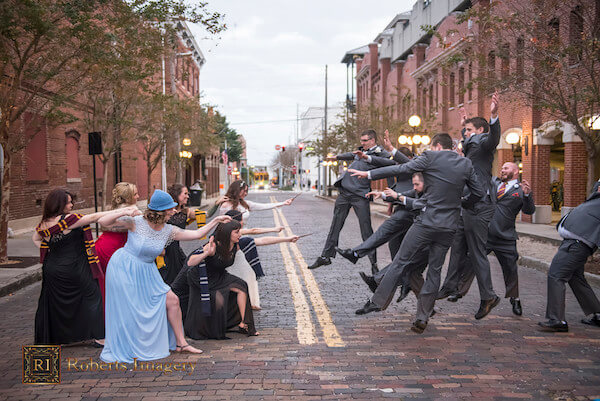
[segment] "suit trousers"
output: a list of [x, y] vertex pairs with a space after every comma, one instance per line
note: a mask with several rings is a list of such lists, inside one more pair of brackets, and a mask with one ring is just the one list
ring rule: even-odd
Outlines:
[[465, 270], [469, 268], [469, 263], [472, 264], [478, 283], [481, 301], [489, 300], [497, 296], [494, 292], [491, 278], [490, 265], [487, 256], [487, 244], [489, 224], [494, 213], [495, 206], [489, 202], [481, 202], [476, 205], [474, 210], [462, 209], [462, 218], [459, 223], [458, 230], [454, 238], [447, 275], [442, 289], [457, 292], [460, 278], [463, 274]]
[[[416, 256], [416, 261], [413, 268], [402, 276], [398, 285], [408, 285], [415, 294], [417, 298], [424, 284], [423, 273], [427, 266], [429, 254], [429, 250], [427, 247]], [[379, 286], [391, 264], [385, 267], [378, 272], [374, 274], [373, 278]]]
[[441, 229], [438, 227], [426, 226], [416, 222], [410, 228], [407, 233], [398, 253], [391, 264], [371, 300], [374, 304], [382, 309], [387, 308], [393, 297], [403, 275], [416, 268], [420, 261], [419, 258], [425, 249], [429, 248], [427, 277], [418, 297], [417, 312], [416, 318], [426, 322], [432, 312], [439, 289], [441, 271], [445, 256], [453, 240], [454, 231]]
[[[517, 263], [519, 256], [517, 251], [516, 240], [506, 240], [493, 236], [489, 236], [486, 248], [487, 254], [494, 252], [502, 269], [506, 289], [505, 298], [519, 298], [518, 272], [518, 267]], [[468, 292], [475, 277], [475, 271], [470, 260], [465, 256], [461, 269], [457, 287], [453, 292], [465, 296]]]
[[[336, 257], [335, 247], [338, 246], [339, 238], [340, 233], [351, 208], [353, 209], [358, 218], [361, 234], [363, 241], [367, 240], [373, 233], [371, 222], [369, 199], [348, 192], [341, 188], [335, 203], [333, 218], [322, 254], [323, 257]], [[369, 253], [369, 258], [372, 264], [377, 262], [375, 249]]]
[[585, 315], [593, 313], [600, 313], [600, 302], [594, 292], [585, 278], [584, 271], [584, 267], [587, 259], [593, 253], [592, 249], [580, 241], [569, 239], [564, 239], [552, 261], [548, 272], [547, 291], [547, 301], [546, 318], [550, 320], [559, 321], [566, 321], [565, 308], [565, 303], [566, 283], [569, 284], [577, 300]]
[[398, 250], [404, 236], [413, 222], [414, 218], [412, 214], [405, 209], [401, 209], [392, 214], [389, 218], [385, 220], [375, 232], [365, 241], [358, 246], [352, 249], [360, 257], [362, 257], [369, 254], [380, 246], [387, 242], [390, 242], [390, 251], [392, 259], [393, 259]]

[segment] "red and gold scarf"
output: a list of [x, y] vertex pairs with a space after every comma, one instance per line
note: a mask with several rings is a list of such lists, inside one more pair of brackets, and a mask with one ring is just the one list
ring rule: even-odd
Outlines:
[[[83, 226], [84, 241], [89, 264], [93, 277], [96, 279], [102, 278], [104, 275], [99, 265], [99, 260], [95, 248], [95, 243], [90, 226], [88, 225]], [[58, 223], [51, 227], [43, 230], [39, 225], [36, 228], [37, 233], [43, 238], [62, 232], [81, 219], [83, 215], [75, 213], [65, 218], [58, 221]], [[40, 248], [40, 262], [43, 263], [45, 258], [49, 251], [49, 243], [43, 239]]]

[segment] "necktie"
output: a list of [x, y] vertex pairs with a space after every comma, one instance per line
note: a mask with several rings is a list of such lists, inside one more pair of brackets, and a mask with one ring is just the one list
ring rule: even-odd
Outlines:
[[503, 182], [498, 189], [497, 193], [497, 197], [498, 199], [502, 197], [504, 195], [506, 187], [506, 183]]

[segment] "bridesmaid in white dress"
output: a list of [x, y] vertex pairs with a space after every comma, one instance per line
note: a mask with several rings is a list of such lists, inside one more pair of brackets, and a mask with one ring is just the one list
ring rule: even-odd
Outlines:
[[[242, 279], [247, 283], [249, 296], [251, 304], [253, 310], [260, 310], [260, 299], [257, 279], [256, 274], [248, 262], [242, 250], [238, 248], [234, 264], [226, 269], [229, 273]], [[243, 229], [244, 224], [242, 215], [239, 211], [231, 210], [226, 212], [227, 215], [241, 223], [242, 227], [240, 231], [240, 235], [256, 234], [260, 234], [272, 232], [280, 232], [284, 227]], [[297, 236], [288, 236], [286, 237], [272, 236], [262, 237], [254, 239], [255, 246], [260, 246], [276, 244], [286, 242], [295, 242], [300, 238]]]

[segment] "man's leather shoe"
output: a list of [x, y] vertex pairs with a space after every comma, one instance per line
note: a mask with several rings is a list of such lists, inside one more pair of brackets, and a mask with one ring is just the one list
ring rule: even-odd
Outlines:
[[400, 302], [407, 297], [411, 290], [410, 286], [406, 285], [402, 285], [400, 294], [396, 302]]
[[596, 313], [589, 317], [583, 318], [581, 321], [581, 323], [595, 326], [600, 327], [600, 313]]
[[371, 267], [371, 271], [373, 275], [377, 274], [379, 271], [379, 269], [377, 263], [372, 263]]
[[430, 315], [430, 319], [432, 317], [437, 313], [435, 309], [433, 309]]
[[316, 259], [316, 260], [312, 265], [308, 266], [308, 269], [315, 269], [321, 266], [326, 265], [330, 265], [331, 263], [331, 259], [328, 257], [321, 256]]
[[411, 327], [411, 330], [416, 333], [421, 334], [422, 334], [425, 329], [427, 326], [427, 322], [425, 322], [421, 320], [418, 320], [414, 321]]
[[453, 291], [450, 290], [445, 288], [442, 288], [438, 293], [437, 300], [446, 298], [447, 297], [453, 294]]
[[547, 320], [549, 321], [539, 322], [538, 325], [542, 327], [538, 330], [540, 331], [547, 332], [568, 332], [568, 325], [566, 322], [562, 322], [551, 320]]
[[451, 295], [447, 297], [447, 301], [452, 302], [457, 302], [462, 296], [462, 295], [457, 293], [455, 294], [451, 294]]
[[522, 307], [520, 302], [521, 301], [512, 297], [511, 296], [510, 301], [512, 305], [512, 310], [515, 315], [520, 316], [522, 315]]
[[359, 274], [363, 281], [367, 284], [369, 288], [373, 293], [375, 292], [377, 288], [377, 284], [373, 276], [369, 276], [363, 272], [359, 272]]
[[363, 308], [357, 310], [354, 312], [358, 315], [363, 315], [372, 312], [377, 312], [381, 311], [381, 308], [376, 305], [369, 300], [368, 300], [363, 307]]
[[350, 249], [342, 249], [338, 247], [335, 247], [336, 252], [343, 257], [351, 262], [351, 263], [356, 264], [359, 258], [353, 254], [355, 253]]
[[481, 319], [487, 315], [495, 306], [497, 306], [500, 301], [500, 297], [496, 296], [495, 297], [489, 300], [481, 301], [480, 307], [478, 311], [475, 315], [476, 320], [477, 319]]

